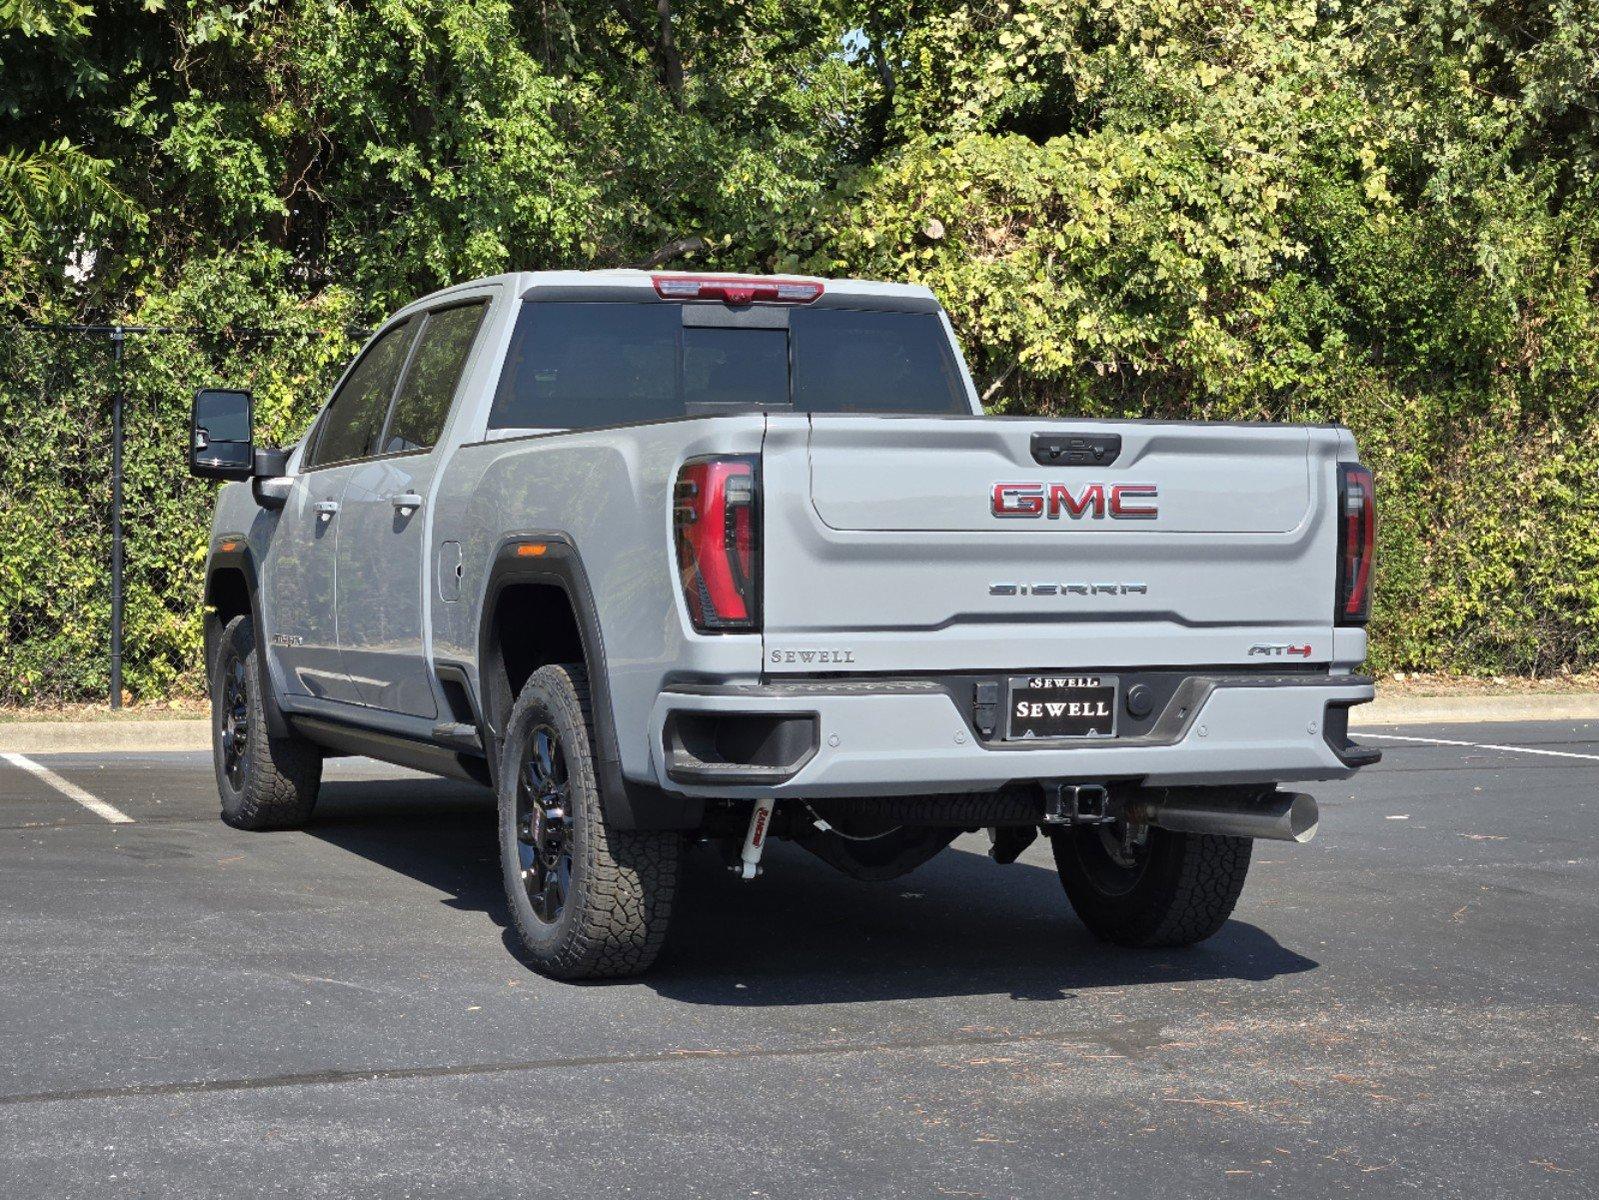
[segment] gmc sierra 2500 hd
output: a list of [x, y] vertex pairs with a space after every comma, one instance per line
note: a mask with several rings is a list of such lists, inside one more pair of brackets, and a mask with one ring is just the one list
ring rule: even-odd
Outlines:
[[1342, 779], [1379, 756], [1347, 738], [1348, 709], [1374, 697], [1364, 660], [1375, 519], [1371, 478], [1344, 427], [985, 417], [940, 305], [921, 287], [866, 282], [618, 271], [511, 274], [450, 288], [402, 309], [365, 345], [305, 438], [290, 451], [254, 447], [249, 393], [207, 390], [195, 396], [190, 469], [230, 481], [217, 500], [204, 586], [216, 770], [224, 821], [246, 829], [295, 826], [312, 815], [324, 756], [359, 753], [495, 788], [504, 879], [514, 925], [538, 968], [569, 979], [641, 972], [663, 944], [686, 843], [709, 842], [745, 879], [756, 876], [767, 837], [789, 838], [858, 878], [890, 878], [923, 863], [961, 832], [988, 829], [995, 861], [1010, 863], [1043, 831], [1071, 905], [1099, 937], [1133, 946], [1188, 944], [1216, 932], [1238, 900], [1255, 838], [1308, 839], [1318, 818], [1314, 801], [1277, 783]]

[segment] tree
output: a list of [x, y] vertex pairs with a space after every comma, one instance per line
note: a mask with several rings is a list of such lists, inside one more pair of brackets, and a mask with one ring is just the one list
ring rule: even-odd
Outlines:
[[[1384, 513], [1375, 664], [1542, 670], [1599, 663], [1599, 522], [1591, 483], [1599, 453], [1599, 11], [1579, 0], [1462, 5], [1449, 0], [1266, 0], [1235, 6], [1203, 0], [632, 0], [520, 4], [505, 0], [147, 0], [110, 18], [72, 0], [0, 0], [0, 300], [13, 318], [134, 319], [200, 328], [190, 345], [128, 360], [128, 370], [167, 428], [177, 428], [181, 368], [257, 382], [276, 431], [304, 422], [348, 348], [343, 330], [442, 285], [497, 270], [636, 265], [847, 273], [926, 282], [947, 305], [988, 405], [1012, 413], [1342, 420], [1378, 471]], [[192, 580], [173, 556], [197, 510], [173, 456], [150, 463], [151, 559], [166, 564], [132, 630], [147, 640], [149, 690], [167, 687], [192, 655]], [[15, 341], [0, 377], [0, 414], [65, 448], [93, 424], [90, 393], [66, 387], [66, 352]], [[0, 443], [0, 581], [31, 578], [47, 558], [17, 505], [95, 511], [66, 465], [20, 460]], [[13, 661], [64, 662], [61, 645], [30, 633]], [[291, 332], [244, 350], [233, 328], [267, 325]], [[1480, 503], [1484, 477], [1523, 499], [1511, 506]]]

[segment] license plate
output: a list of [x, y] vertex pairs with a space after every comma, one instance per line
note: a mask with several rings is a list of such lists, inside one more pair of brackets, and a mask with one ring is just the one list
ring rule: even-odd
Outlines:
[[1012, 677], [1009, 682], [1009, 723], [1007, 737], [1012, 740], [1077, 738], [1110, 738], [1115, 736], [1118, 684], [1114, 676], [1061, 674]]

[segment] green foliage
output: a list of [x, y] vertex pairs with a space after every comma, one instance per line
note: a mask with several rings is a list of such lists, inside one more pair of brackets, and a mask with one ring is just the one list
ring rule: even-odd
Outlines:
[[[196, 330], [186, 335], [129, 335], [125, 344], [126, 438], [124, 521], [126, 530], [125, 689], [139, 699], [196, 691], [200, 619], [198, 603], [213, 487], [188, 477], [182, 466], [191, 398], [196, 387], [223, 382], [253, 390], [260, 438], [269, 443], [288, 444], [299, 437], [357, 343], [346, 330], [354, 308], [346, 292], [328, 288], [313, 301], [298, 301], [272, 284], [287, 267], [280, 252], [196, 260], [172, 288], [149, 300], [136, 315], [138, 322]], [[111, 399], [116, 382], [111, 341], [13, 330], [0, 334], [0, 429], [0, 619], [6, 653], [0, 661], [0, 704], [104, 696], [108, 683]]]
[[904, 67], [892, 116], [895, 148], [846, 178], [831, 204], [792, 220], [790, 238], [809, 267], [928, 283], [949, 305], [987, 402], [999, 411], [1237, 419], [1336, 420], [1350, 424], [1378, 475], [1382, 519], [1373, 665], [1384, 668], [1549, 672], [1599, 661], [1599, 505], [1590, 482], [1599, 470], [1599, 347], [1595, 76], [1599, 73], [1599, 15], [1580, 5], [1373, 4], [1330, 15], [1302, 2], [1231, 6], [1162, 0], [1022, 0], [997, 6], [953, 4], [898, 35]]
[[[52, 231], [68, 228], [86, 232], [104, 227], [112, 221], [137, 221], [136, 211], [128, 200], [109, 180], [110, 163], [89, 155], [66, 138], [29, 150], [13, 147], [0, 147], [0, 251], [7, 261], [16, 262], [40, 249]], [[22, 272], [13, 270], [0, 284], [9, 293], [22, 277]]]
[[62, 33], [79, 34], [85, 32], [86, 20], [93, 11], [91, 6], [71, 0], [0, 0], [0, 31], [16, 31], [25, 36], [53, 35]]
[[[193, 387], [216, 380], [254, 385], [267, 437], [292, 438], [353, 348], [344, 330], [442, 284], [504, 269], [646, 263], [871, 275], [927, 282], [949, 307], [988, 405], [1010, 413], [1339, 420], [1351, 425], [1379, 479], [1382, 553], [1372, 663], [1381, 668], [1547, 672], [1599, 662], [1599, 305], [1599, 12], [1577, 0], [1466, 6], [1443, 0], [1225, 5], [1209, 0], [943, 0], [909, 7], [870, 0], [678, 0], [667, 25], [645, 0], [529, 6], [502, 0], [193, 0], [122, 7], [114, 19], [70, 0], [0, 0], [0, 299], [14, 319], [135, 321], [197, 330], [129, 341], [129, 687], [142, 696], [195, 685], [197, 571], [209, 490], [181, 476], [183, 416]], [[11, 331], [0, 338], [0, 700], [92, 695], [105, 686], [109, 343]]]

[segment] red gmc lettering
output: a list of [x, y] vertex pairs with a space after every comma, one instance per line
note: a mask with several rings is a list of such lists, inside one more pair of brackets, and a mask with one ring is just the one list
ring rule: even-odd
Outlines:
[[1128, 497], [1141, 498], [1155, 498], [1158, 494], [1158, 487], [1152, 484], [1129, 484], [1114, 484], [1110, 490], [1110, 515], [1116, 519], [1154, 519], [1157, 515], [1157, 508], [1154, 504], [1144, 505], [1130, 505], [1125, 502]]
[[992, 494], [992, 511], [995, 516], [1010, 517], [1036, 517], [1042, 514], [1044, 501], [1042, 483], [994, 483]]
[[1073, 518], [1080, 518], [1090, 511], [1093, 518], [1102, 519], [1106, 512], [1104, 484], [1092, 483], [1084, 486], [1080, 495], [1074, 497], [1067, 485], [1057, 483], [1050, 485], [1048, 492], [1048, 516], [1052, 519], [1058, 518], [1063, 510]]
[[1073, 519], [1089, 519], [1152, 520], [1159, 515], [1155, 503], [1138, 503], [1158, 497], [1158, 485], [1145, 483], [1121, 483], [1109, 485], [1097, 482], [1085, 484], [1075, 491], [1065, 483], [999, 482], [992, 486], [991, 511], [995, 517], [1058, 519], [1063, 514]]

